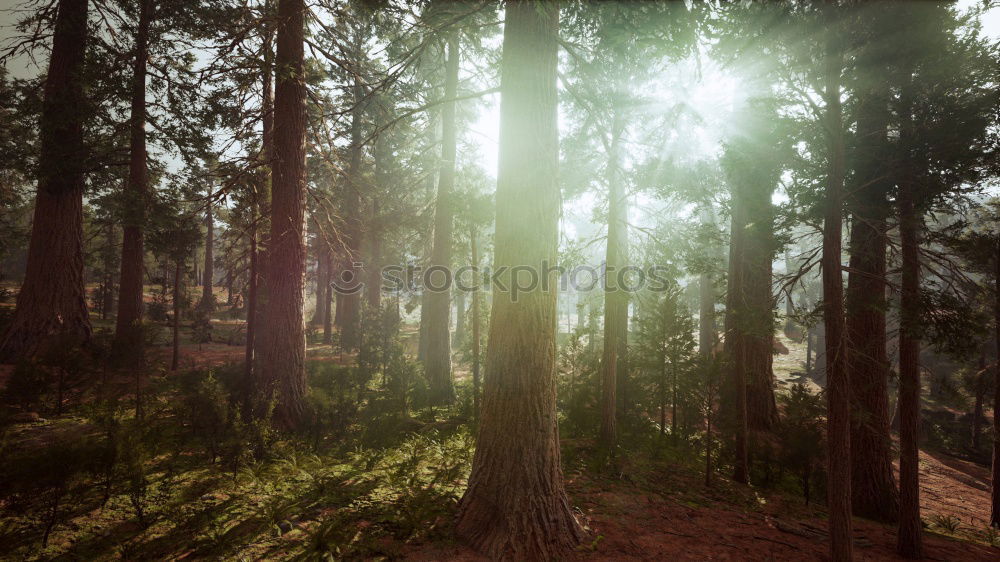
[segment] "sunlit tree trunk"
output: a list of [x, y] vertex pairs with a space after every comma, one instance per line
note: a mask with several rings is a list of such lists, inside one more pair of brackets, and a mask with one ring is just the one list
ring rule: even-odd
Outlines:
[[84, 54], [87, 42], [88, 0], [59, 0], [49, 66], [44, 88], [42, 111], [39, 125], [40, 148], [38, 184], [24, 279], [18, 295], [14, 317], [0, 344], [0, 358], [11, 360], [32, 355], [51, 337], [58, 336], [62, 343], [87, 343], [91, 334], [84, 281], [83, 229], [82, 201], [85, 178], [85, 149], [83, 141], [83, 109], [86, 105], [83, 80]]
[[[472, 299], [471, 329], [472, 333], [472, 362], [474, 418], [478, 423], [480, 415], [480, 391], [481, 333], [480, 305], [479, 280], [477, 277], [473, 290]], [[470, 247], [472, 264], [474, 273], [478, 273], [479, 261], [476, 233], [474, 224], [470, 229]]]
[[825, 57], [825, 79], [826, 127], [828, 158], [827, 181], [824, 206], [822, 261], [823, 315], [826, 336], [828, 501], [831, 554], [834, 561], [852, 560], [853, 555], [851, 504], [850, 379], [846, 367], [846, 342], [842, 267], [841, 262], [844, 201], [845, 156], [841, 95], [841, 78], [843, 60], [835, 30], [828, 33]]
[[146, 136], [146, 80], [150, 21], [154, 12], [153, 0], [139, 0], [139, 16], [133, 65], [130, 126], [130, 155], [128, 180], [126, 184], [125, 196], [121, 270], [119, 285], [119, 303], [114, 340], [115, 355], [126, 363], [136, 366], [142, 364], [142, 332], [144, 257], [144, 229], [148, 200], [148, 178]]
[[457, 136], [455, 111], [459, 68], [459, 30], [453, 29], [448, 34], [445, 86], [445, 100], [442, 109], [442, 159], [435, 208], [433, 245], [428, 271], [441, 270], [432, 274], [429, 279], [436, 288], [427, 292], [426, 308], [421, 312], [426, 315], [427, 342], [426, 357], [424, 363], [433, 403], [446, 404], [455, 400], [451, 369], [450, 317], [451, 301], [451, 288], [438, 280], [444, 277], [442, 273], [451, 268], [454, 204], [453, 199], [456, 159]]
[[606, 266], [604, 286], [605, 294], [603, 353], [601, 363], [601, 414], [600, 439], [603, 447], [612, 452], [617, 443], [617, 391], [624, 364], [628, 316], [628, 295], [618, 284], [619, 273], [625, 265], [627, 258], [627, 201], [621, 171], [621, 145], [624, 128], [622, 116], [615, 110], [609, 144], [607, 180], [609, 188], [608, 203], [608, 231], [605, 262]]
[[[475, 455], [467, 489], [460, 503], [456, 526], [457, 535], [491, 559], [544, 560], [570, 556], [584, 535], [571, 510], [563, 487], [556, 412], [555, 347], [558, 281], [556, 273], [559, 216], [557, 98], [558, 7], [552, 4], [512, 0], [506, 4], [501, 80], [500, 151], [496, 198], [495, 265], [501, 267], [527, 266], [544, 273], [548, 284], [514, 295], [510, 292], [494, 292], [487, 350], [484, 395]], [[509, 285], [511, 278], [509, 271], [504, 279]]]
[[724, 348], [726, 359], [728, 365], [729, 391], [723, 398], [730, 397], [727, 415], [731, 416], [734, 433], [734, 464], [733, 479], [737, 482], [745, 484], [749, 482], [747, 395], [744, 344], [744, 339], [737, 334], [738, 288], [742, 286], [743, 269], [740, 264], [743, 245], [742, 229], [737, 226], [745, 222], [745, 209], [734, 199], [731, 214], [731, 230], [724, 330], [725, 335]]
[[[362, 172], [362, 130], [364, 114], [363, 99], [363, 88], [359, 77], [355, 76], [352, 88], [353, 104], [351, 114], [349, 160], [343, 210], [345, 224], [343, 238], [347, 253], [343, 266], [352, 283], [357, 283], [362, 272], [359, 266], [361, 257], [360, 248], [362, 240], [361, 208]], [[361, 293], [357, 291], [338, 293], [336, 310], [337, 322], [340, 327], [340, 347], [345, 350], [358, 349], [361, 343]], [[363, 51], [355, 44], [353, 50], [356, 60], [360, 61]]]
[[302, 416], [305, 390], [305, 344], [303, 314], [303, 288], [305, 268], [304, 217], [305, 175], [305, 130], [306, 124], [304, 68], [304, 22], [305, 8], [303, 0], [278, 0], [276, 67], [282, 71], [277, 73], [274, 107], [272, 202], [267, 279], [268, 301], [264, 316], [268, 328], [262, 335], [260, 350], [259, 387], [266, 397], [276, 397], [275, 419], [278, 424], [288, 427], [298, 425]]

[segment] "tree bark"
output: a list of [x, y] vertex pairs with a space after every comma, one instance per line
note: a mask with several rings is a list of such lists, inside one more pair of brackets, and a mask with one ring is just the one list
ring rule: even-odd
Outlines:
[[828, 31], [825, 62], [825, 76], [826, 128], [828, 148], [828, 182], [825, 195], [822, 258], [823, 315], [826, 337], [827, 411], [828, 500], [831, 556], [834, 561], [852, 560], [853, 554], [851, 503], [850, 380], [846, 367], [846, 343], [841, 255], [845, 166], [843, 122], [841, 103], [841, 77], [843, 58], [834, 31]]
[[146, 121], [146, 81], [150, 22], [154, 11], [153, 0], [139, 0], [140, 10], [133, 67], [130, 127], [130, 155], [128, 180], [126, 186], [120, 281], [119, 286], [119, 302], [113, 346], [115, 355], [126, 364], [139, 367], [143, 361], [142, 346], [143, 342], [142, 329], [144, 267], [144, 234], [149, 190], [145, 125]]
[[605, 261], [604, 297], [605, 297], [603, 350], [601, 364], [601, 415], [600, 440], [602, 447], [611, 453], [617, 444], [617, 393], [619, 378], [624, 367], [628, 316], [628, 294], [617, 284], [618, 274], [625, 265], [627, 257], [627, 201], [621, 175], [621, 152], [620, 147], [624, 130], [623, 118], [616, 108], [613, 119], [608, 157], [608, 234]]
[[209, 311], [214, 309], [214, 294], [213, 290], [214, 280], [214, 219], [212, 207], [213, 201], [210, 187], [209, 197], [207, 201], [206, 214], [206, 232], [205, 247], [204, 266], [202, 276], [203, 281], [202, 290], [202, 306], [207, 307]]
[[[990, 525], [995, 528], [1000, 528], [1000, 413], [1000, 373], [1000, 359], [999, 357], [994, 371], [993, 430], [994, 441], [993, 445], [991, 483], [991, 516]], [[996, 250], [994, 278], [995, 284], [995, 300], [994, 304], [995, 336], [998, 352], [1000, 356], [1000, 237], [998, 237]]]
[[914, 155], [910, 153], [914, 133], [908, 100], [904, 99], [900, 137], [900, 144], [905, 153], [899, 163], [902, 175], [898, 187], [897, 199], [902, 260], [901, 273], [899, 347], [899, 396], [898, 400], [900, 452], [899, 470], [900, 478], [900, 507], [897, 540], [897, 552], [901, 557], [916, 559], [923, 556], [919, 498], [919, 433], [920, 411], [919, 335], [920, 331], [919, 238], [920, 218], [917, 213], [914, 174], [912, 166], [916, 165]]
[[[258, 343], [264, 330], [263, 313], [266, 308], [266, 279], [267, 263], [266, 242], [262, 244], [260, 233], [266, 230], [262, 228], [266, 223], [265, 217], [269, 215], [272, 181], [274, 117], [273, 110], [273, 28], [267, 27], [264, 34], [261, 94], [262, 143], [260, 157], [263, 163], [259, 189], [254, 192], [252, 198], [253, 212], [251, 228], [251, 267], [247, 306], [247, 333], [245, 353], [244, 416], [248, 419], [255, 415], [255, 400], [259, 391], [256, 387]], [[264, 5], [269, 13], [273, 5], [268, 0]]]
[[715, 319], [715, 298], [713, 282], [709, 273], [702, 273], [699, 277], [699, 294], [700, 298], [699, 321], [699, 354], [704, 357], [709, 357], [715, 345], [716, 334]]
[[91, 334], [84, 281], [83, 231], [82, 201], [85, 178], [85, 149], [83, 141], [83, 108], [85, 104], [83, 81], [84, 54], [87, 41], [88, 0], [59, 0], [52, 50], [44, 91], [40, 128], [39, 177], [24, 279], [17, 297], [14, 317], [0, 344], [0, 357], [7, 361], [33, 355], [52, 338], [59, 339], [59, 344], [88, 342]]
[[181, 309], [181, 289], [183, 266], [183, 262], [178, 260], [175, 264], [175, 268], [173, 294], [173, 309], [172, 338], [172, 352], [171, 371], [176, 371], [179, 367], [179, 333]]
[[478, 424], [480, 414], [480, 378], [481, 338], [480, 334], [481, 328], [479, 282], [479, 260], [475, 225], [470, 230], [470, 247], [473, 270], [477, 275], [472, 295], [472, 315], [471, 319], [472, 327], [472, 362], [474, 418]]
[[[362, 227], [361, 223], [362, 163], [362, 131], [364, 111], [363, 103], [364, 93], [360, 77], [355, 75], [352, 89], [353, 101], [351, 116], [348, 179], [344, 197], [344, 215], [345, 227], [344, 238], [347, 254], [343, 268], [348, 271], [352, 283], [358, 282], [362, 273], [360, 266], [361, 260]], [[361, 291], [338, 292], [336, 312], [338, 324], [340, 328], [340, 345], [342, 350], [354, 350], [359, 348], [361, 343]], [[359, 64], [364, 53], [357, 43], [360, 38], [356, 37], [353, 49], [354, 57]]]
[[898, 519], [899, 500], [892, 463], [892, 441], [889, 424], [888, 382], [890, 367], [886, 350], [886, 251], [887, 245], [886, 220], [889, 211], [887, 197], [891, 185], [885, 168], [888, 118], [888, 100], [881, 88], [874, 87], [859, 93], [854, 182], [847, 204], [851, 213], [850, 252], [850, 268], [846, 293], [847, 369], [850, 374], [853, 411], [851, 424], [852, 506], [855, 515], [891, 524]]
[[314, 313], [310, 323], [315, 326], [324, 326], [326, 317], [326, 306], [328, 286], [327, 283], [328, 272], [330, 267], [330, 256], [325, 243], [321, 241], [316, 249], [319, 256], [317, 261], [316, 276], [316, 288], [315, 295], [316, 301]]
[[[457, 535], [492, 559], [524, 560], [551, 559], [569, 556], [584, 535], [571, 510], [563, 485], [556, 414], [555, 343], [558, 280], [554, 268], [557, 258], [559, 216], [557, 98], [558, 6], [514, 0], [507, 3], [501, 70], [500, 144], [497, 201], [495, 260], [497, 267], [531, 266], [547, 284], [519, 293], [495, 291], [487, 350], [485, 388], [476, 450], [468, 487], [460, 503], [456, 526]], [[501, 278], [509, 285], [512, 276], [509, 272]]]
[[984, 348], [980, 354], [978, 366], [978, 371], [973, 382], [974, 388], [974, 397], [973, 422], [971, 441], [971, 447], [974, 451], [978, 451], [981, 445], [982, 429], [982, 422], [984, 415], [984, 406], [986, 389], [985, 384], [986, 378], [988, 371], [987, 366], [986, 351]]
[[303, 0], [278, 0], [276, 67], [282, 71], [277, 74], [274, 107], [273, 171], [270, 236], [267, 277], [268, 301], [265, 316], [268, 328], [261, 336], [259, 386], [265, 399], [276, 398], [275, 422], [286, 427], [296, 426], [303, 416], [303, 399], [306, 391], [303, 307], [303, 289], [305, 266], [304, 224], [306, 95], [304, 77], [304, 22], [305, 8]]
[[320, 283], [324, 288], [322, 291], [322, 301], [317, 301], [317, 307], [322, 307], [323, 342], [328, 345], [332, 344], [333, 328], [332, 298], [333, 266], [334, 259], [331, 251], [327, 248], [324, 252], [323, 258], [326, 263]]
[[738, 336], [736, 327], [737, 317], [738, 288], [742, 283], [743, 269], [740, 264], [743, 245], [742, 229], [736, 226], [745, 222], [743, 207], [734, 199], [732, 209], [725, 319], [724, 324], [725, 339], [724, 348], [728, 369], [731, 404], [727, 409], [732, 417], [734, 436], [734, 466], [733, 479], [737, 482], [745, 484], [749, 483], [747, 392], [743, 338]]
[[460, 346], [465, 337], [466, 327], [465, 313], [466, 311], [466, 295], [464, 291], [456, 290], [455, 295], [455, 300], [456, 320], [453, 345], [456, 347]]
[[[428, 271], [438, 271], [429, 277], [437, 286], [441, 271], [450, 270], [452, 258], [452, 241], [454, 208], [453, 199], [457, 146], [456, 101], [449, 101], [442, 105], [442, 157], [435, 208], [433, 246]], [[447, 287], [427, 290], [427, 308], [421, 312], [427, 314], [427, 350], [424, 364], [433, 404], [449, 404], [455, 399], [451, 368], [450, 316], [451, 304], [451, 287]], [[448, 34], [445, 85], [445, 99], [454, 100], [457, 94], [459, 62], [459, 31], [453, 28]]]

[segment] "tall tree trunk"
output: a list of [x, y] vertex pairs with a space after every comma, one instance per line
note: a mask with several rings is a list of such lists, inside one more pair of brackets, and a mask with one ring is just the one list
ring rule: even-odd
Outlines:
[[982, 422], [984, 414], [984, 407], [986, 388], [985, 383], [988, 370], [987, 367], [986, 350], [984, 348], [980, 354], [977, 373], [974, 382], [974, 407], [973, 411], [971, 447], [974, 451], [978, 451], [981, 445], [982, 429]]
[[453, 345], [457, 347], [460, 346], [465, 337], [466, 325], [465, 317], [466, 307], [466, 295], [464, 291], [456, 290], [455, 299], [456, 320]]
[[209, 188], [209, 197], [207, 201], [206, 214], [206, 230], [205, 247], [204, 266], [202, 276], [202, 306], [207, 307], [209, 311], [214, 309], [214, 294], [213, 290], [214, 280], [214, 219], [212, 207], [213, 203], [212, 198], [211, 188]]
[[841, 262], [845, 164], [843, 123], [841, 103], [841, 77], [843, 59], [835, 31], [829, 30], [827, 40], [825, 62], [825, 81], [826, 123], [828, 157], [827, 184], [825, 193], [822, 259], [823, 315], [826, 337], [826, 359], [828, 497], [831, 555], [834, 561], [852, 560], [853, 554], [851, 503], [850, 381], [846, 366], [846, 342], [842, 269]]
[[478, 424], [480, 413], [480, 363], [481, 353], [480, 349], [481, 341], [480, 330], [481, 332], [479, 281], [478, 273], [479, 261], [475, 226], [471, 226], [470, 231], [470, 247], [473, 270], [477, 275], [472, 295], [472, 362], [474, 418]]
[[[746, 376], [744, 356], [744, 339], [739, 335], [736, 327], [739, 289], [742, 285], [743, 269], [741, 265], [744, 235], [742, 229], [737, 226], [745, 222], [745, 210], [738, 199], [734, 197], [731, 220], [731, 230], [724, 330], [725, 335], [724, 348], [728, 369], [729, 387], [731, 406], [724, 409], [733, 417], [734, 441], [734, 466], [733, 479], [737, 482], [745, 484], [749, 483], [748, 429]], [[724, 393], [722, 398], [728, 397]]]
[[84, 54], [87, 41], [88, 0], [59, 0], [51, 56], [45, 85], [40, 125], [40, 148], [38, 185], [27, 257], [25, 277], [18, 295], [14, 317], [0, 344], [0, 357], [8, 361], [35, 354], [50, 337], [59, 336], [61, 346], [69, 339], [74, 343], [87, 343], [91, 334], [84, 281], [83, 231], [82, 201], [85, 178], [85, 149], [83, 141], [83, 108], [86, 104], [83, 81]]
[[850, 374], [853, 411], [851, 427], [852, 501], [853, 514], [883, 522], [895, 522], [898, 516], [899, 500], [892, 463], [892, 441], [889, 425], [888, 381], [890, 369], [886, 349], [886, 218], [889, 213], [887, 195], [890, 186], [885, 169], [888, 117], [888, 99], [882, 89], [873, 87], [859, 95], [854, 185], [847, 203], [851, 213], [850, 250], [850, 268], [846, 293], [847, 369]]
[[328, 282], [327, 278], [330, 265], [330, 253], [326, 246], [325, 242], [321, 241], [316, 248], [318, 255], [316, 273], [316, 288], [315, 295], [316, 301], [314, 313], [309, 323], [315, 326], [324, 326], [326, 317], [326, 308], [325, 304], [327, 300]]
[[995, 528], [1000, 528], [1000, 237], [998, 237], [996, 249], [994, 279], [995, 283], [994, 308], [995, 336], [998, 352], [998, 360], [994, 368], [993, 433], [994, 438], [992, 460], [991, 485], [991, 514], [990, 525]]
[[[902, 557], [916, 559], [923, 556], [919, 498], [919, 433], [920, 411], [919, 335], [920, 331], [919, 238], [920, 218], [916, 209], [915, 174], [911, 167], [917, 165], [912, 150], [914, 135], [909, 100], [904, 98], [899, 144], [904, 152], [899, 163], [902, 176], [899, 182], [897, 198], [902, 261], [901, 272], [899, 347], [899, 391], [898, 406], [900, 417], [899, 433], [900, 445], [900, 499], [899, 526], [897, 536], [897, 553]], [[905, 79], [908, 83], [913, 80], [907, 75]]]
[[[428, 272], [439, 271], [429, 277], [434, 285], [439, 285], [440, 271], [450, 270], [452, 257], [452, 241], [454, 206], [453, 199], [456, 159], [457, 134], [455, 98], [457, 94], [459, 62], [459, 30], [451, 29], [448, 36], [445, 87], [444, 97], [447, 101], [442, 108], [442, 159], [435, 206], [433, 247]], [[451, 369], [450, 317], [451, 303], [451, 286], [427, 291], [427, 309], [421, 312], [427, 314], [427, 346], [425, 362], [425, 371], [431, 388], [432, 402], [436, 404], [447, 404], [455, 400]]]
[[699, 354], [704, 357], [710, 356], [714, 347], [716, 338], [715, 315], [715, 298], [713, 282], [709, 273], [702, 273], [699, 277], [699, 300], [700, 304], [699, 311]]
[[257, 226], [257, 215], [259, 211], [254, 203], [252, 214], [251, 223], [248, 234], [249, 244], [249, 265], [247, 295], [246, 300], [246, 337], [244, 353], [245, 368], [244, 373], [244, 402], [245, 414], [249, 414], [249, 409], [252, 405], [246, 400], [249, 396], [250, 385], [253, 375], [254, 353], [256, 338], [259, 262], [259, 258]]
[[133, 67], [130, 127], [130, 155], [128, 180], [126, 184], [121, 269], [119, 285], [119, 303], [113, 347], [117, 357], [125, 363], [134, 366], [141, 365], [143, 360], [142, 346], [143, 342], [142, 329], [144, 267], [144, 230], [148, 201], [148, 174], [145, 124], [146, 120], [146, 80], [150, 21], [154, 12], [153, 0], [139, 0], [140, 10]]
[[[267, 260], [266, 245], [260, 233], [265, 232], [270, 205], [272, 181], [274, 121], [273, 92], [273, 28], [267, 27], [264, 34], [261, 94], [262, 143], [260, 157], [263, 164], [259, 187], [254, 193], [252, 200], [253, 209], [251, 229], [251, 266], [247, 308], [247, 333], [245, 353], [244, 414], [248, 419], [256, 414], [254, 400], [259, 392], [256, 386], [258, 343], [265, 330], [263, 314], [266, 300], [266, 282]], [[269, 15], [273, 6], [269, 0], [264, 3]]]
[[179, 259], [175, 264], [175, 268], [173, 294], [173, 312], [172, 335], [172, 352], [171, 371], [176, 371], [179, 367], [179, 333], [181, 310], [181, 290], [183, 266], [183, 262]]
[[[741, 207], [740, 213], [734, 212], [733, 236], [739, 239], [740, 251], [734, 257], [739, 274], [728, 289], [733, 292], [733, 335], [738, 341], [746, 390], [747, 425], [750, 430], [769, 430], [779, 421], [774, 391], [773, 356], [774, 322], [773, 317], [774, 298], [772, 292], [772, 266], [774, 255], [772, 190], [769, 175], [752, 171], [741, 175], [734, 185], [734, 205]], [[744, 162], [752, 167], [761, 165], [751, 162]]]
[[625, 349], [628, 317], [628, 294], [617, 283], [619, 273], [624, 268], [627, 257], [627, 200], [621, 176], [621, 145], [624, 128], [623, 120], [617, 108], [614, 112], [608, 158], [608, 232], [605, 262], [606, 266], [604, 283], [605, 297], [603, 350], [601, 364], [601, 413], [600, 440], [603, 448], [612, 452], [617, 444], [617, 393], [621, 371], [625, 361], [624, 353]]
[[[381, 272], [382, 264], [382, 248], [381, 213], [379, 200], [375, 199], [372, 204], [372, 215], [369, 227], [369, 260], [366, 266], [367, 271], [366, 288], [366, 304], [372, 312], [377, 314], [381, 310], [382, 280]], [[384, 181], [379, 179], [380, 174], [376, 172], [376, 183]], [[376, 167], [382, 167], [379, 163]], [[381, 189], [378, 193], [384, 193]]]
[[89, 342], [91, 331], [83, 273], [83, 205], [84, 171], [86, 156], [83, 141], [83, 108], [86, 104], [83, 80], [84, 53], [87, 45], [87, 0], [60, 0], [58, 9], [39, 125], [41, 152], [38, 163], [38, 184], [24, 279], [17, 297], [17, 307], [9, 328], [0, 343], [0, 358], [9, 361], [34, 354], [51, 338], [56, 337], [61, 345]]
[[317, 307], [322, 307], [323, 342], [328, 345], [332, 344], [333, 328], [333, 315], [332, 307], [333, 297], [332, 293], [334, 256], [328, 247], [324, 252], [323, 258], [326, 265], [325, 265], [322, 278], [320, 282], [324, 287], [322, 291], [322, 301], [317, 301]]
[[390, 171], [393, 164], [393, 150], [390, 135], [392, 117], [394, 113], [393, 101], [388, 96], [384, 95], [379, 98], [376, 110], [377, 135], [375, 139], [374, 154], [375, 165], [374, 176], [375, 186], [372, 207], [372, 217], [369, 228], [370, 257], [367, 265], [368, 271], [366, 298], [369, 308], [376, 312], [382, 311], [382, 272], [383, 262], [382, 249], [386, 226], [386, 217], [382, 217], [381, 198], [392, 190], [390, 183]]
[[[360, 249], [362, 241], [361, 209], [362, 171], [362, 131], [364, 111], [363, 102], [363, 88], [359, 77], [355, 75], [352, 89], [353, 97], [353, 105], [351, 115], [348, 179], [344, 197], [344, 215], [345, 229], [343, 237], [347, 253], [342, 267], [350, 272], [351, 283], [357, 283], [362, 272], [359, 266], [361, 259]], [[342, 350], [354, 350], [359, 348], [361, 343], [361, 294], [357, 291], [350, 292], [337, 292], [337, 320], [340, 327], [340, 345]], [[360, 46], [355, 44], [353, 50], [356, 61], [360, 63], [363, 53]]]
[[[516, 294], [495, 291], [486, 361], [486, 374], [482, 414], [469, 486], [461, 500], [456, 525], [457, 535], [490, 558], [520, 560], [553, 559], [569, 555], [584, 535], [570, 508], [563, 484], [556, 413], [555, 346], [557, 283], [556, 271], [559, 216], [557, 98], [558, 6], [522, 0], [507, 2], [501, 70], [500, 144], [495, 237], [495, 263], [497, 267], [527, 266], [547, 276], [548, 285]], [[512, 277], [509, 272], [502, 278], [509, 285]]]
[[268, 328], [261, 336], [259, 386], [265, 398], [276, 397], [275, 420], [281, 425], [292, 427], [301, 421], [306, 384], [305, 375], [305, 345], [303, 311], [303, 289], [306, 253], [303, 234], [305, 183], [305, 129], [306, 125], [304, 67], [304, 20], [305, 8], [303, 0], [278, 0], [276, 68], [283, 69], [277, 75], [274, 106], [273, 177], [271, 211], [271, 229], [267, 276], [268, 301], [265, 315]]

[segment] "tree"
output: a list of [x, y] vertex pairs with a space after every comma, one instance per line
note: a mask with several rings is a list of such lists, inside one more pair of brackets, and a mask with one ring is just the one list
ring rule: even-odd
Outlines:
[[131, 112], [129, 120], [130, 139], [128, 180], [124, 194], [125, 199], [121, 267], [114, 345], [116, 353], [122, 361], [133, 366], [140, 366], [143, 360], [142, 345], [143, 282], [145, 273], [144, 263], [143, 230], [146, 217], [149, 193], [149, 177], [147, 161], [146, 132], [146, 81], [151, 21], [155, 14], [154, 0], [140, 0], [133, 61], [133, 73], [131, 87]]
[[289, 428], [301, 422], [305, 389], [305, 337], [303, 315], [303, 289], [305, 269], [304, 210], [305, 180], [305, 129], [306, 125], [304, 67], [305, 6], [303, 0], [279, 0], [277, 14], [276, 55], [276, 81], [274, 101], [272, 184], [269, 249], [266, 279], [268, 298], [264, 322], [268, 327], [260, 341], [260, 365], [257, 387], [265, 401], [276, 397], [275, 421]]
[[[497, 192], [495, 266], [534, 268], [540, 284], [525, 292], [495, 292], [485, 365], [484, 393], [476, 451], [467, 489], [460, 503], [456, 526], [457, 535], [489, 557], [507, 559], [553, 559], [573, 549], [584, 536], [572, 512], [563, 486], [555, 405], [555, 370], [556, 278], [553, 266], [557, 256], [559, 197], [557, 178], [558, 156], [557, 95], [558, 6], [518, 0], [506, 4], [501, 81], [500, 147]], [[508, 270], [503, 280], [509, 288], [513, 277]]]
[[823, 303], [823, 318], [826, 336], [828, 497], [831, 555], [835, 561], [851, 560], [853, 556], [851, 508], [850, 378], [846, 368], [846, 345], [841, 254], [845, 167], [844, 129], [841, 102], [843, 58], [842, 45], [839, 39], [839, 23], [832, 8], [827, 6], [830, 19], [823, 58], [824, 76], [825, 127], [827, 142], [827, 181], [824, 201], [822, 263]]
[[884, 5], [874, 4], [869, 9], [859, 11], [861, 43], [854, 96], [857, 100], [855, 133], [851, 158], [853, 173], [846, 204], [851, 214], [849, 271], [845, 299], [846, 310], [847, 368], [851, 379], [852, 419], [850, 439], [851, 443], [852, 506], [854, 514], [883, 522], [895, 522], [898, 516], [899, 498], [892, 466], [892, 438], [890, 434], [888, 388], [890, 365], [887, 357], [886, 312], [886, 254], [888, 235], [887, 218], [889, 214], [888, 193], [893, 188], [887, 164], [892, 156], [887, 132], [889, 124], [888, 86], [884, 78], [890, 54], [885, 47], [885, 36], [891, 13]]
[[35, 354], [50, 337], [56, 336], [80, 343], [89, 341], [91, 330], [84, 287], [83, 226], [82, 204], [85, 180], [86, 158], [83, 136], [84, 108], [86, 104], [83, 80], [84, 55], [88, 40], [87, 22], [88, 0], [60, 0], [57, 10], [49, 68], [45, 83], [43, 107], [39, 124], [40, 138], [39, 176], [25, 276], [17, 300], [14, 318], [0, 344], [0, 356], [7, 360]]
[[[456, 97], [459, 78], [459, 30], [455, 28], [447, 31], [447, 52], [445, 86], [445, 102], [442, 108], [442, 155], [435, 206], [433, 246], [428, 269], [448, 270], [451, 266], [452, 258], [454, 210], [453, 193], [454, 189], [457, 145], [456, 118]], [[434, 403], [443, 404], [451, 403], [454, 399], [451, 365], [450, 313], [451, 307], [451, 287], [427, 290], [426, 308], [422, 308], [421, 315], [426, 314], [427, 346], [424, 363]], [[441, 276], [432, 274], [432, 280]]]

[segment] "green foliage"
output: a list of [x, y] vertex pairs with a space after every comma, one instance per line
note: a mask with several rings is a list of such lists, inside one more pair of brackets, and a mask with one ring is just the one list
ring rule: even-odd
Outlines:
[[802, 382], [792, 384], [788, 392], [778, 395], [783, 414], [777, 432], [780, 443], [780, 466], [796, 475], [807, 503], [815, 495], [812, 490], [813, 481], [818, 471], [823, 471], [824, 464], [825, 440], [825, 405], [822, 394], [814, 394]]

